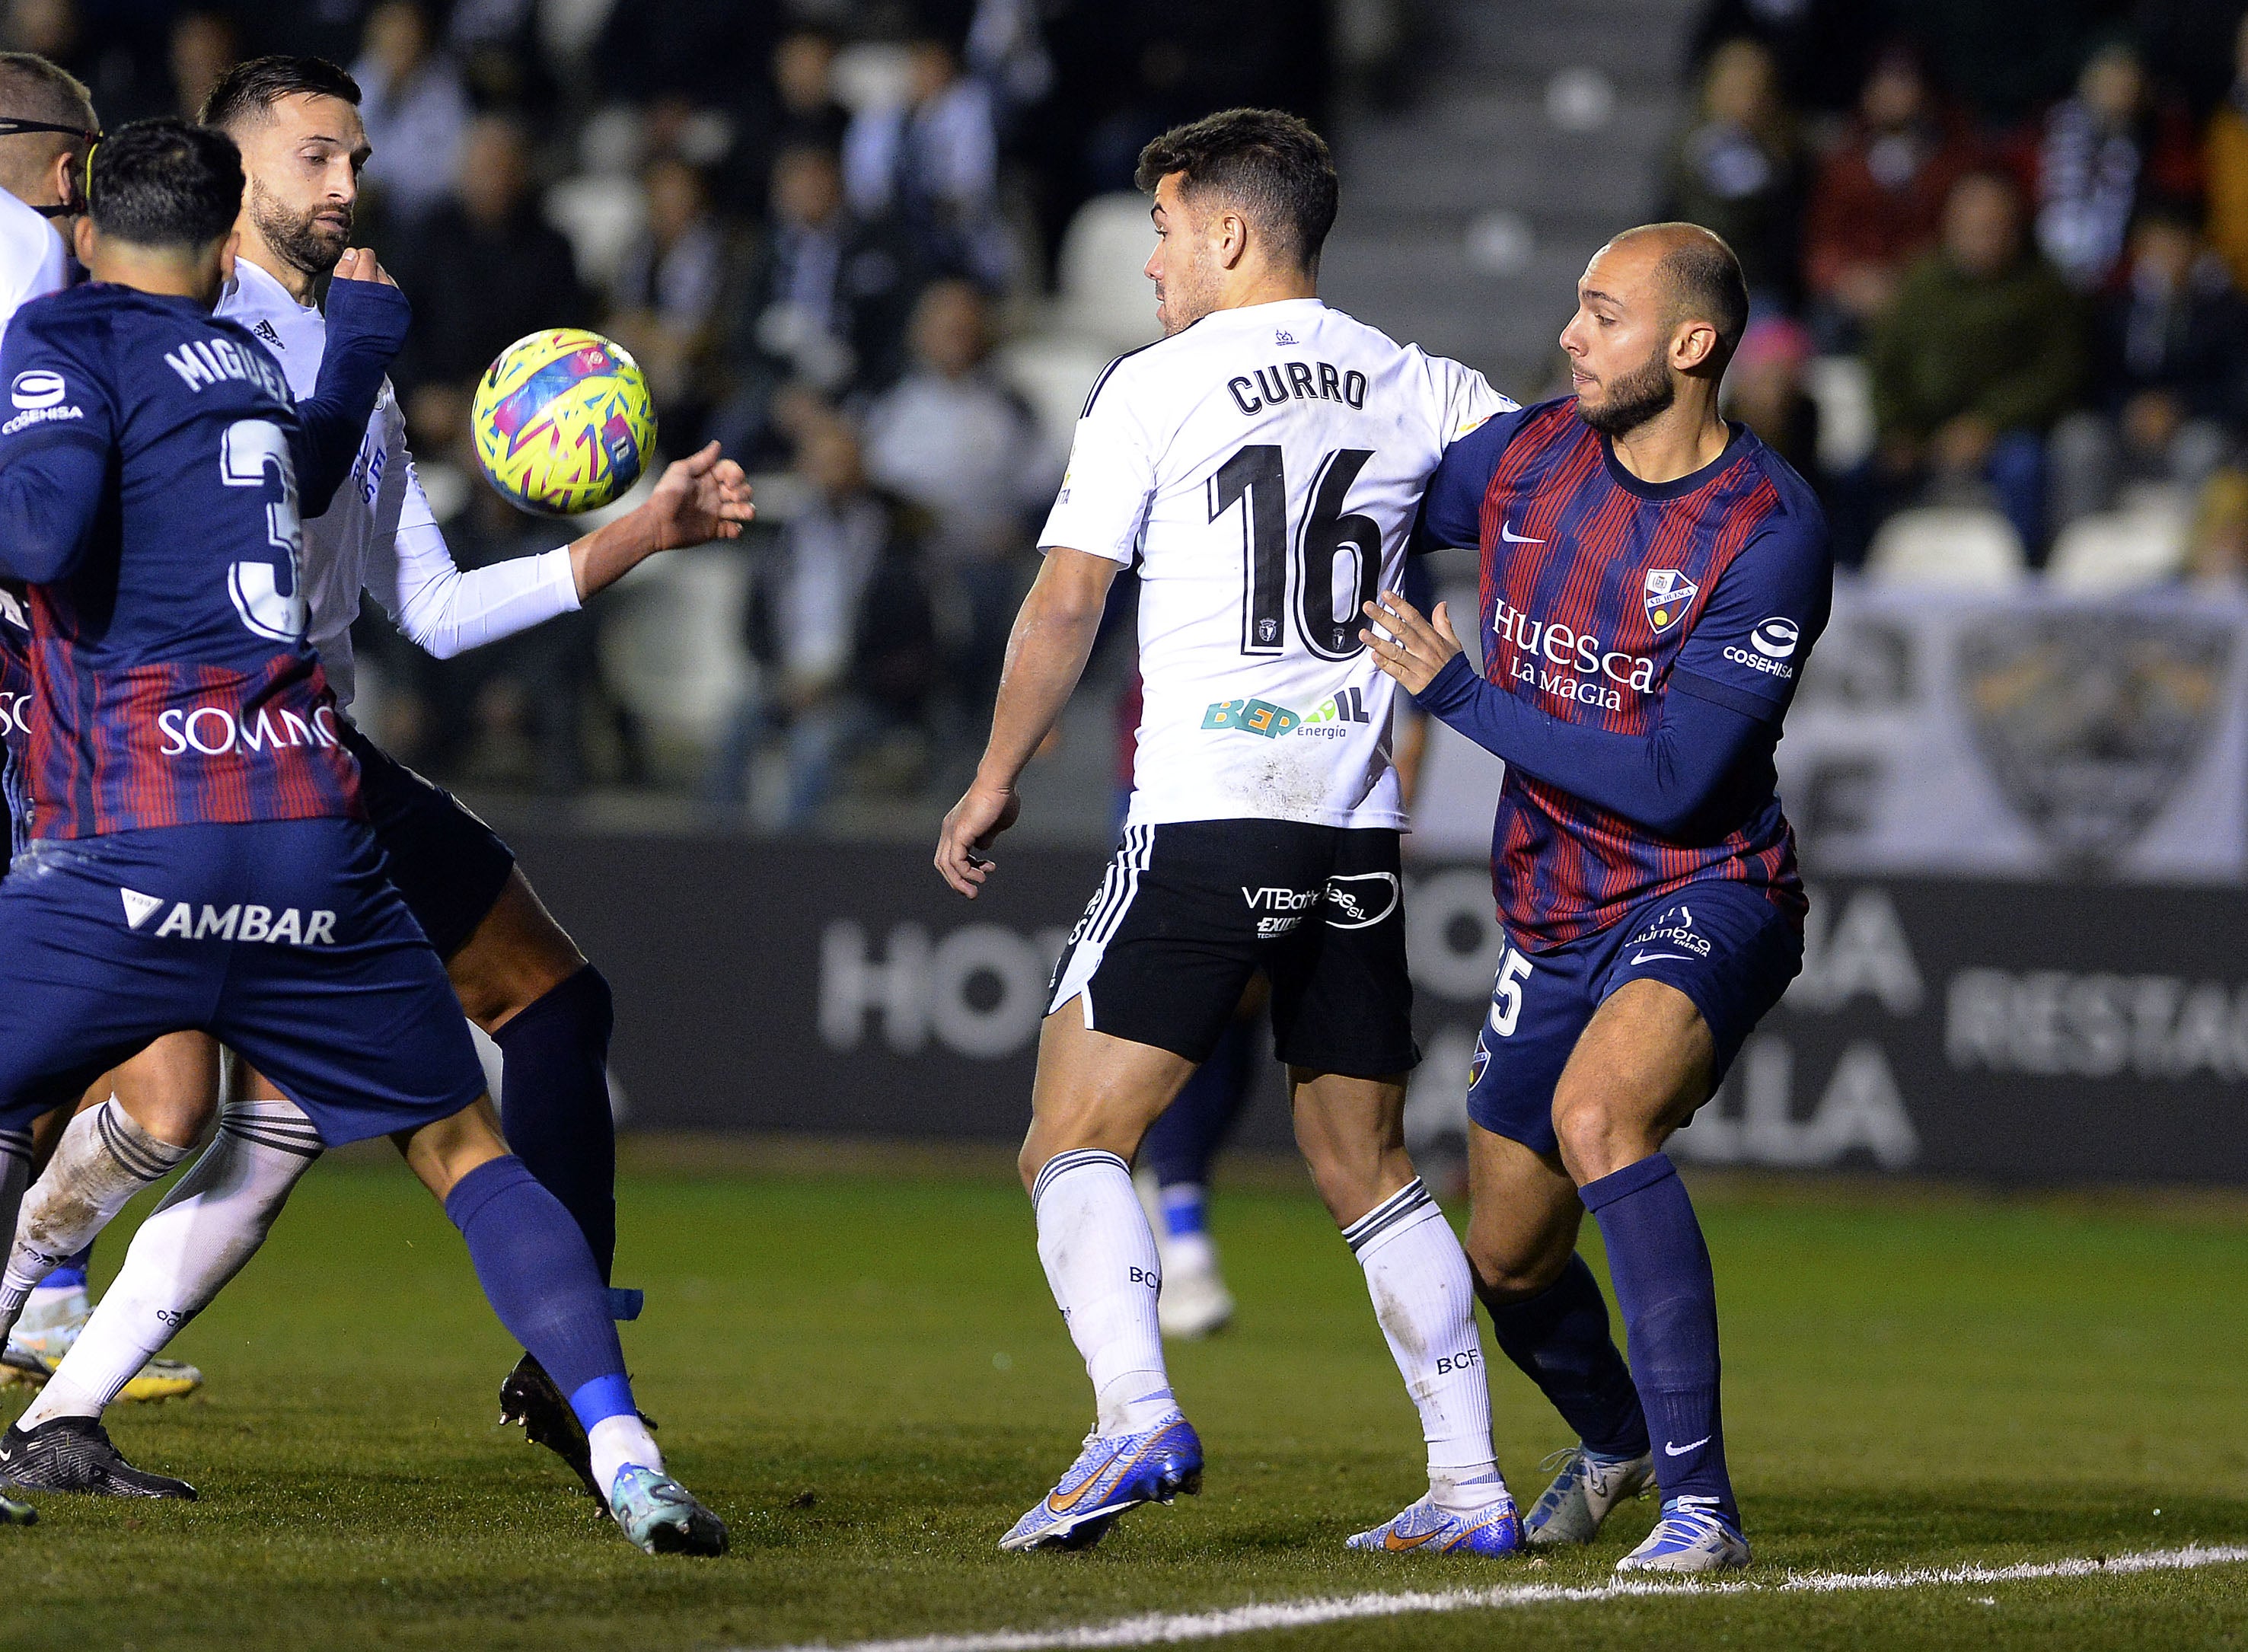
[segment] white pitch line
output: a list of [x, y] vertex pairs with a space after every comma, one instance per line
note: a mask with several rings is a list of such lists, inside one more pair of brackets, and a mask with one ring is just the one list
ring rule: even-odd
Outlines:
[[1998, 1566], [1974, 1566], [1851, 1573], [1804, 1573], [1768, 1582], [1738, 1579], [1710, 1582], [1629, 1580], [1588, 1586], [1526, 1584], [1436, 1592], [1387, 1592], [1245, 1605], [1193, 1613], [1152, 1614], [1098, 1624], [1038, 1629], [945, 1635], [777, 1649], [774, 1652], [1040, 1652], [1158, 1646], [1362, 1619], [1669, 1596], [1736, 1595], [1747, 1594], [1867, 1592], [2185, 1570], [2248, 1562], [2248, 1546], [2195, 1546]]

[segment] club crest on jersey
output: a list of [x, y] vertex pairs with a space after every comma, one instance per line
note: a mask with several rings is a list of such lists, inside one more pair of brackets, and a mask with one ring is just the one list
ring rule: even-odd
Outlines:
[[1698, 593], [1699, 586], [1687, 579], [1677, 569], [1651, 569], [1645, 574], [1643, 595], [1646, 610], [1653, 629], [1659, 635], [1678, 621]]

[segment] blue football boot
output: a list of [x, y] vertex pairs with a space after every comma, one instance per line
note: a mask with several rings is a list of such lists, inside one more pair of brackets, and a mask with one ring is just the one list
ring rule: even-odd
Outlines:
[[724, 1523], [669, 1475], [637, 1464], [627, 1464], [617, 1472], [607, 1501], [613, 1517], [629, 1540], [649, 1554], [678, 1553], [708, 1556], [722, 1555], [728, 1550], [729, 1534]]
[[1465, 1515], [1443, 1511], [1425, 1495], [1384, 1525], [1348, 1538], [1347, 1547], [1362, 1551], [1496, 1557], [1518, 1553], [1523, 1546], [1522, 1528], [1512, 1497], [1503, 1490], [1495, 1500]]
[[1618, 1573], [1639, 1572], [1687, 1573], [1743, 1568], [1750, 1562], [1751, 1550], [1738, 1527], [1715, 1506], [1715, 1498], [1681, 1497], [1664, 1502], [1661, 1518], [1645, 1541], [1615, 1564]]
[[1074, 1550], [1092, 1547], [1121, 1513], [1147, 1502], [1171, 1503], [1177, 1493], [1199, 1494], [1204, 1459], [1199, 1437], [1180, 1412], [1174, 1410], [1142, 1432], [1114, 1436], [1087, 1435], [1080, 1455], [1052, 1491], [1031, 1507], [998, 1542], [1003, 1550], [1018, 1552], [1048, 1546]]

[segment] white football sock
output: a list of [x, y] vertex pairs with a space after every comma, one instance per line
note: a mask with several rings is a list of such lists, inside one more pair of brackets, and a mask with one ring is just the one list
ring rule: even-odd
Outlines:
[[284, 1100], [229, 1103], [215, 1140], [137, 1231], [121, 1269], [54, 1375], [20, 1421], [26, 1429], [57, 1415], [98, 1416], [135, 1374], [212, 1299], [262, 1244], [295, 1183], [322, 1150], [317, 1132], [301, 1111]]
[[620, 1469], [631, 1463], [661, 1471], [664, 1461], [651, 1433], [640, 1416], [629, 1414], [609, 1417], [595, 1424], [587, 1433], [592, 1471], [597, 1484], [603, 1488], [605, 1500]]
[[133, 1196], [175, 1169], [193, 1148], [163, 1142], [138, 1125], [113, 1095], [98, 1107], [76, 1114], [65, 1129], [47, 1168], [21, 1201], [4, 1276], [0, 1276], [0, 1333], [13, 1327], [32, 1289], [54, 1269], [93, 1240]]
[[1496, 1469], [1487, 1378], [1481, 1351], [1471, 1278], [1461, 1244], [1418, 1178], [1343, 1231], [1364, 1271], [1379, 1322], [1422, 1422], [1432, 1497], [1440, 1507], [1460, 1512], [1486, 1506], [1507, 1491]]
[[1040, 1255], [1054, 1297], [1095, 1387], [1099, 1432], [1103, 1435], [1140, 1432], [1175, 1409], [1163, 1360], [1156, 1309], [1162, 1278], [1154, 1236], [1124, 1162], [1112, 1153], [1082, 1148], [1057, 1155], [1041, 1171], [1032, 1190]]

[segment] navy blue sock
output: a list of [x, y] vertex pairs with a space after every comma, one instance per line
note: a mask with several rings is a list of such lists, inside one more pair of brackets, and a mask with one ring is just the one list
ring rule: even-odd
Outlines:
[[42, 1282], [41, 1289], [86, 1288], [88, 1282], [87, 1270], [90, 1266], [93, 1246], [90, 1240], [87, 1244], [49, 1273]]
[[543, 1367], [562, 1394], [574, 1397], [600, 1378], [615, 1379], [602, 1390], [630, 1402], [620, 1346], [607, 1294], [586, 1241], [559, 1201], [513, 1156], [504, 1156], [478, 1167], [460, 1179], [444, 1202], [448, 1216], [464, 1236], [480, 1283], [500, 1322]]
[[1720, 1365], [1714, 1283], [1710, 1257], [1687, 1191], [1666, 1155], [1658, 1153], [1580, 1188], [1580, 1197], [1597, 1219], [1607, 1246], [1612, 1278], [1626, 1326], [1631, 1369], [1655, 1446], [1655, 1470], [1664, 1498], [1706, 1498], [1737, 1526], [1738, 1514], [1725, 1463], [1719, 1401]]
[[1242, 1110], [1249, 1091], [1257, 1024], [1252, 1018], [1230, 1020], [1215, 1048], [1146, 1134], [1139, 1156], [1163, 1187], [1188, 1183], [1207, 1186], [1212, 1161]]
[[1649, 1450], [1648, 1430], [1630, 1371], [1611, 1338], [1607, 1304], [1582, 1256], [1573, 1255], [1559, 1280], [1533, 1298], [1488, 1308], [1497, 1340], [1511, 1360], [1539, 1387], [1589, 1450], [1602, 1457], [1634, 1458]]
[[615, 1246], [615, 1144], [606, 1063], [613, 1020], [609, 984], [591, 963], [511, 1018], [493, 1036], [504, 1058], [501, 1104], [502, 1130], [511, 1148], [541, 1184], [559, 1200], [582, 1231], [605, 1285], [610, 1278]]

